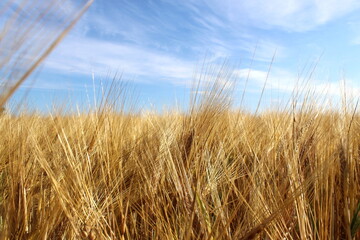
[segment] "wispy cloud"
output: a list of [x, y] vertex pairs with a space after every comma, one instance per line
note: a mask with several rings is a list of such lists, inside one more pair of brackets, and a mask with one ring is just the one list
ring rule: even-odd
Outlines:
[[[130, 44], [118, 43], [87, 38], [69, 38], [58, 48], [45, 64], [45, 69], [48, 71], [87, 75], [89, 75], [93, 72], [100, 75], [105, 75], [112, 71], [122, 71], [128, 75], [144, 77], [153, 79], [158, 78], [157, 80], [162, 81], [168, 79], [177, 83], [191, 79], [195, 64], [189, 61], [159, 52], [141, 48]], [[144, 80], [143, 77], [137, 80]]]
[[221, 61], [225, 58], [248, 59], [252, 56], [253, 51], [257, 48], [254, 60], [268, 62], [277, 48], [277, 58], [285, 57], [285, 48], [270, 39], [257, 39], [253, 34], [234, 32], [228, 27], [227, 20], [214, 13], [212, 9], [205, 4], [197, 5], [186, 1], [175, 7], [173, 2], [162, 1], [158, 2], [147, 2], [141, 5], [130, 2], [118, 2], [104, 13], [102, 9], [109, 3], [98, 1], [79, 24], [71, 35], [56, 50], [47, 61], [44, 69], [48, 71], [75, 74], [90, 75], [92, 71], [98, 74], [105, 74], [111, 71], [123, 71], [126, 75], [139, 76], [135, 79], [141, 81], [156, 80], [189, 85], [196, 67], [196, 63], [206, 56], [208, 62]]
[[[301, 95], [309, 93], [309, 92], [314, 94], [318, 97], [323, 97], [331, 99], [335, 97], [340, 97], [345, 94], [350, 100], [360, 94], [360, 88], [353, 79], [348, 79], [340, 78], [334, 81], [326, 81], [322, 78], [305, 76], [302, 76], [294, 72], [279, 68], [275, 68], [270, 71], [269, 76], [267, 71], [252, 69], [245, 69], [237, 69], [234, 73], [238, 76], [242, 83], [249, 77], [250, 85], [248, 89], [249, 92], [260, 92], [266, 81], [266, 90], [271, 91], [273, 90], [288, 94], [297, 93]], [[240, 88], [245, 87], [241, 83]]]
[[355, 0], [289, 0], [287, 1], [277, 0], [270, 1], [264, 0], [242, 1], [230, 0], [225, 1], [211, 0], [206, 3], [220, 14], [226, 16], [229, 21], [238, 24], [252, 25], [261, 28], [279, 28], [288, 31], [305, 31], [310, 30], [316, 27], [343, 16], [348, 13], [356, 10], [360, 8], [360, 2]]
[[[268, 89], [277, 89], [284, 92], [290, 92], [294, 89], [297, 75], [290, 63], [294, 58], [289, 49], [294, 43], [294, 39], [287, 35], [295, 31], [299, 35], [304, 34], [360, 8], [360, 2], [353, 0], [310, 0], [268, 1], [264, 0], [242, 1], [228, 0], [224, 1], [216, 0], [187, 0], [176, 2], [168, 0], [154, 1], [144, 1], [140, 4], [136, 1], [112, 1], [98, 0], [81, 21], [70, 37], [65, 40], [46, 62], [45, 71], [84, 75], [90, 76], [91, 73], [106, 75], [110, 71], [123, 71], [126, 75], [135, 76], [137, 81], [166, 81], [174, 84], [189, 85], [196, 67], [196, 63], [206, 56], [208, 62], [217, 63], [226, 58], [240, 60], [242, 68], [236, 71], [241, 78], [246, 78], [249, 65], [256, 47], [256, 52], [249, 81], [249, 91], [260, 91], [266, 78], [268, 65], [276, 50], [274, 67], [271, 71], [267, 85]], [[320, 92], [324, 87], [318, 81], [314, 81], [314, 89]], [[309, 35], [309, 42], [317, 46], [321, 49], [322, 45], [312, 41], [314, 37]], [[295, 50], [301, 53], [305, 47], [304, 43], [301, 48], [295, 45]], [[332, 87], [330, 92], [335, 94], [336, 88]], [[276, 67], [278, 62], [285, 63], [280, 67]]]

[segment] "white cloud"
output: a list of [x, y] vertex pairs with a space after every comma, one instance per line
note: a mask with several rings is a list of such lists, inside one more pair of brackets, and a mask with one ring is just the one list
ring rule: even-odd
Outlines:
[[226, 16], [229, 21], [234, 23], [254, 25], [261, 28], [266, 28], [277, 27], [289, 31], [303, 31], [310, 30], [318, 26], [345, 15], [360, 8], [360, 2], [356, 0], [290, 0], [286, 1], [280, 0], [261, 0], [243, 1], [229, 0], [225, 1], [215, 0], [206, 1], [214, 11], [220, 15]]
[[[279, 68], [273, 68], [270, 72], [266, 85], [266, 91], [272, 90], [290, 94], [293, 92], [303, 95], [308, 93], [312, 93], [318, 97], [322, 97], [332, 99], [341, 97], [345, 94], [348, 99], [353, 99], [359, 96], [360, 92], [360, 88], [353, 79], [340, 79], [337, 81], [327, 82], [322, 79], [312, 78], [308, 78], [303, 76], [299, 76], [292, 72]], [[258, 70], [254, 69], [250, 69], [250, 73], [248, 82], [250, 87], [249, 92], [260, 92], [265, 83], [267, 76], [267, 71]], [[235, 74], [244, 82], [248, 76], [249, 70], [245, 68], [235, 70]]]
[[[86, 21], [100, 31], [96, 39], [77, 35], [66, 39], [46, 62], [45, 68], [56, 71], [71, 72], [89, 75], [93, 72], [106, 75], [109, 71], [119, 70], [128, 75], [139, 76], [137, 80], [155, 79], [171, 81], [176, 84], [187, 84], [191, 82], [196, 65], [196, 61], [208, 52], [212, 62], [229, 57], [243, 57], [243, 52], [247, 53], [246, 58], [250, 58], [257, 44], [256, 54], [254, 60], [269, 63], [276, 49], [275, 64], [277, 59], [287, 57], [287, 49], [270, 37], [259, 38], [257, 34], [244, 31], [233, 31], [233, 29], [239, 29], [248, 24], [254, 24], [261, 27], [276, 27], [292, 31], [302, 31], [311, 29], [343, 15], [359, 7], [360, 3], [350, 0], [341, 1], [337, 0], [294, 0], [284, 1], [276, 0], [270, 1], [262, 0], [244, 1], [226, 0], [225, 2], [217, 0], [210, 0], [206, 2], [213, 11], [201, 11], [203, 4], [198, 1], [189, 0], [184, 2], [182, 6], [188, 9], [195, 24], [190, 21], [184, 21], [184, 24], [189, 24], [191, 43], [185, 40], [178, 39], [167, 46], [171, 49], [166, 50], [168, 34], [165, 30], [165, 40], [156, 43], [157, 39], [151, 34], [162, 30], [163, 26], [167, 26], [166, 19], [155, 19], [152, 24], [138, 20], [127, 24], [132, 27], [119, 28], [114, 20], [112, 24], [110, 16], [100, 15], [88, 15]], [[283, 91], [292, 91], [294, 87], [288, 82], [295, 82], [296, 74], [273, 69], [268, 80], [268, 88], [277, 88]], [[266, 78], [266, 72], [259, 70], [251, 70], [251, 79], [261, 86]], [[123, 41], [115, 42], [100, 40], [101, 34], [110, 35], [115, 35]], [[191, 50], [186, 53], [174, 50], [175, 47], [186, 47]], [[235, 25], [227, 25], [228, 21]], [[247, 70], [241, 70], [243, 75]], [[196, 56], [190, 59], [189, 55]], [[154, 24], [160, 22], [161, 26]], [[199, 24], [202, 28], [199, 32]], [[152, 16], [141, 16], [144, 18]], [[233, 28], [237, 24], [238, 28]]]
[[89, 75], [93, 72], [101, 75], [105, 75], [112, 71], [124, 71], [127, 75], [151, 77], [160, 80], [164, 80], [169, 79], [176, 83], [188, 81], [192, 76], [194, 69], [195, 63], [178, 58], [165, 53], [149, 50], [138, 46], [93, 39], [89, 38], [72, 37], [64, 41], [49, 58], [45, 64], [45, 69], [58, 72], [71, 73], [76, 73], [85, 75]]

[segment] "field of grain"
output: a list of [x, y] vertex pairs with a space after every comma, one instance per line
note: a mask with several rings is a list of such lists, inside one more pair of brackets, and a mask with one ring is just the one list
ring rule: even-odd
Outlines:
[[[231, 103], [234, 98], [230, 72], [222, 67], [218, 74], [215, 67], [206, 69], [204, 78], [195, 79], [199, 87], [195, 87], [187, 110], [142, 113], [133, 109], [126, 85], [118, 79], [101, 95], [97, 106], [87, 111], [62, 112], [57, 108], [51, 113], [43, 114], [4, 107], [19, 88], [30, 77], [89, 7], [92, 1], [85, 1], [72, 11], [57, 12], [60, 1], [53, 0], [44, 5], [42, 1], [23, 1], [20, 5], [11, 0], [0, 6], [6, 18], [0, 36], [0, 239], [12, 240], [25, 239], [82, 239], [86, 240], [115, 239], [235, 239], [327, 239], [360, 239], [360, 118], [356, 103], [344, 95], [342, 107], [336, 108], [319, 107], [307, 98], [310, 94], [296, 94], [296, 88], [287, 107], [276, 110], [259, 110], [266, 83], [265, 83], [255, 112], [236, 110]], [[52, 22], [51, 28], [43, 22]]]
[[206, 96], [202, 96], [186, 113], [139, 114], [117, 111], [106, 105], [91, 113], [80, 114], [41, 116], [37, 114], [25, 114], [18, 116], [3, 114], [0, 119], [0, 231], [2, 239], [355, 239], [359, 227], [360, 171], [360, 119], [356, 111], [342, 112], [313, 110], [309, 106], [290, 111], [265, 112], [256, 114], [232, 111], [223, 93], [215, 89]]

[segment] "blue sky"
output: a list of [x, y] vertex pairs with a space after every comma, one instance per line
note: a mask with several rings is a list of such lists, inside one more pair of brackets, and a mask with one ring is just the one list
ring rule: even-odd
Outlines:
[[[183, 106], [187, 104], [194, 74], [199, 72], [199, 66], [204, 60], [215, 67], [228, 59], [238, 80], [234, 95], [235, 105], [239, 103], [250, 67], [251, 69], [243, 108], [254, 109], [264, 84], [272, 57], [275, 56], [268, 80], [262, 106], [268, 106], [290, 96], [298, 78], [305, 78], [314, 64], [318, 64], [309, 84], [316, 94], [325, 92], [330, 96], [339, 96], [341, 81], [346, 78], [347, 91], [356, 97], [360, 89], [359, 79], [360, 75], [359, 59], [360, 55], [360, 2], [355, 0], [274, 0], [270, 1], [262, 0], [241, 1], [229, 0], [184, 0], [180, 1], [162, 0], [96, 0], [76, 26], [45, 62], [28, 97], [30, 103], [40, 109], [45, 109], [53, 99], [66, 102], [71, 100], [72, 104], [82, 104], [92, 92], [93, 80], [96, 88], [100, 89], [100, 81], [106, 81], [107, 76], [117, 73], [122, 73], [122, 79], [133, 81], [140, 107], [160, 109], [164, 106], [169, 108], [177, 104]], [[19, 93], [28, 89], [29, 84], [25, 83]], [[254, 62], [250, 61], [255, 52]]]

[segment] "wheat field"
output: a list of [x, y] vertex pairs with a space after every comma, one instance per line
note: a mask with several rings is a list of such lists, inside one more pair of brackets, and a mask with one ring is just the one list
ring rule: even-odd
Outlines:
[[127, 111], [118, 111], [105, 104], [95, 112], [64, 115], [59, 113], [46, 116], [35, 114], [24, 114], [17, 116], [3, 114], [0, 119], [0, 179], [0, 231], [2, 239], [354, 239], [358, 238], [360, 186], [360, 118], [356, 112], [342, 113], [331, 111], [312, 110], [311, 106], [291, 111], [272, 111], [253, 114], [231, 110], [228, 100], [220, 89], [214, 88], [206, 97], [202, 96], [186, 113], [174, 112], [135, 114]]
[[[86, 240], [125, 239], [273, 239], [360, 239], [360, 117], [356, 104], [349, 104], [345, 95], [342, 107], [333, 109], [317, 107], [314, 102], [295, 94], [287, 107], [276, 110], [261, 110], [254, 113], [233, 109], [231, 70], [210, 71], [210, 79], [195, 79], [196, 86], [187, 110], [142, 113], [133, 109], [126, 85], [117, 78], [100, 98], [98, 106], [90, 110], [66, 113], [56, 109], [48, 114], [33, 113], [4, 108], [11, 97], [38, 67], [70, 30], [93, 1], [84, 1], [84, 5], [74, 12], [56, 13], [56, 26], [46, 30], [42, 21], [48, 21], [61, 1], [51, 0], [46, 7], [41, 1], [23, 2], [27, 21], [22, 20], [19, 12], [11, 12], [0, 37], [0, 239], [82, 239]], [[0, 12], [6, 12], [14, 1], [10, 0], [8, 5], [0, 5]], [[40, 8], [33, 7], [36, 2]]]

